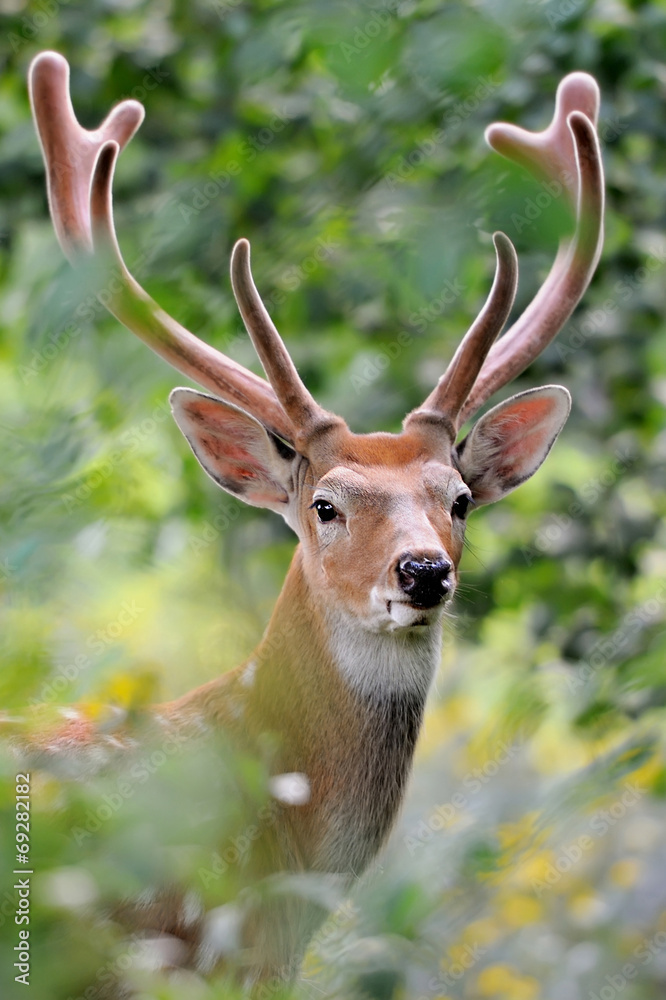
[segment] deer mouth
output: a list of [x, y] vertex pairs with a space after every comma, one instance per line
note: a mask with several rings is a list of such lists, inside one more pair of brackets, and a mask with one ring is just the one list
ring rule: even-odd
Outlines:
[[386, 607], [387, 612], [392, 621], [401, 627], [426, 627], [432, 625], [438, 617], [437, 612], [442, 608], [442, 603], [428, 607], [421, 606], [413, 602], [402, 600], [386, 600]]

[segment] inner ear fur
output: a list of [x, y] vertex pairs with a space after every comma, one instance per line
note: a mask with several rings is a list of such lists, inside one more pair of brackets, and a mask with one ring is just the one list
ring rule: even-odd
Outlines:
[[251, 505], [277, 510], [282, 513], [291, 498], [289, 489], [292, 465], [297, 454], [289, 445], [266, 429], [258, 419], [233, 404], [188, 388], [175, 388], [170, 395], [170, 402], [174, 418], [203, 469], [216, 483], [228, 492]]
[[487, 504], [500, 499], [531, 477], [544, 461], [566, 421], [571, 407], [571, 396], [564, 387], [552, 385], [522, 392], [495, 406], [478, 421], [467, 436], [454, 450], [455, 460], [462, 477], [471, 490], [476, 504]]

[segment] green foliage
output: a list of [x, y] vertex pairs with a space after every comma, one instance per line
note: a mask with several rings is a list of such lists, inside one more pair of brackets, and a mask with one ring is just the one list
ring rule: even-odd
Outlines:
[[[127, 710], [186, 691], [243, 660], [261, 636], [293, 550], [289, 532], [275, 516], [247, 509], [214, 489], [187, 452], [164, 404], [178, 378], [107, 315], [60, 256], [47, 215], [43, 168], [26, 98], [26, 69], [35, 52], [52, 46], [70, 59], [74, 104], [83, 123], [93, 126], [120, 97], [135, 96], [147, 106], [146, 122], [121, 159], [116, 186], [116, 219], [125, 257], [155, 298], [185, 325], [241, 363], [259, 370], [231, 297], [226, 266], [234, 239], [250, 237], [257, 283], [310, 389], [357, 430], [392, 429], [428, 393], [487, 293], [494, 265], [490, 234], [501, 228], [516, 242], [521, 262], [520, 308], [541, 282], [567, 220], [556, 202], [531, 219], [541, 188], [484, 148], [483, 128], [499, 118], [545, 127], [559, 79], [574, 68], [594, 73], [603, 93], [600, 132], [609, 187], [605, 257], [584, 302], [555, 343], [509, 391], [555, 381], [570, 387], [575, 407], [561, 439], [537, 477], [499, 505], [471, 517], [457, 608], [403, 819], [379, 865], [318, 932], [293, 996], [558, 1000], [621, 991], [624, 1000], [651, 1000], [662, 995], [666, 952], [663, 726], [666, 700], [665, 345], [666, 6], [655, 2], [405, 0], [389, 4], [294, 0], [94, 3], [10, 0], [0, 22], [0, 421], [0, 700], [9, 717], [30, 704], [113, 703]], [[196, 886], [207, 907], [234, 906], [243, 876], [235, 863], [207, 883], [200, 873], [242, 833], [264, 795], [260, 764], [230, 757], [227, 776], [211, 772], [205, 748], [168, 761], [81, 843], [72, 835], [114, 790], [115, 775], [87, 783], [35, 775], [33, 785], [32, 985], [40, 1000], [75, 998], [128, 952], [117, 925], [104, 914], [126, 894], [170, 874]], [[0, 990], [4, 998], [26, 995], [13, 978], [14, 760], [3, 759]], [[133, 964], [143, 1000], [239, 997], [226, 978], [207, 986], [192, 973], [169, 979]]]

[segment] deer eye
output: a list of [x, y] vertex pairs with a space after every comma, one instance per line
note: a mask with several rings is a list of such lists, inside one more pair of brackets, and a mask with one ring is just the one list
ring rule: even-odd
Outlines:
[[317, 512], [318, 517], [321, 522], [327, 522], [331, 521], [336, 517], [338, 512], [332, 504], [324, 500], [316, 500], [312, 506]]
[[462, 494], [456, 498], [452, 506], [452, 515], [462, 519], [466, 517], [469, 507], [473, 502], [472, 497], [467, 494]]

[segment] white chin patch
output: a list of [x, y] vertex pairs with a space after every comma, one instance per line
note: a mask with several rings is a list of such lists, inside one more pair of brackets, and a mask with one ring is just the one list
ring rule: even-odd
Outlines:
[[393, 601], [388, 603], [388, 608], [391, 619], [398, 625], [404, 627], [429, 624], [433, 617], [432, 610], [417, 609], [405, 603]]

